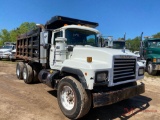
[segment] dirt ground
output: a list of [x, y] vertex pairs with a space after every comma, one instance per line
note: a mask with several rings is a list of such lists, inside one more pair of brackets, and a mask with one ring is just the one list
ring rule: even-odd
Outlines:
[[[24, 83], [23, 80], [18, 80], [15, 73], [16, 63], [14, 63], [7, 61], [0, 61], [0, 120], [67, 120], [67, 119], [63, 114], [60, 109], [58, 105], [56, 95], [56, 91], [53, 90], [47, 86], [41, 83], [37, 84], [33, 84], [29, 85]], [[122, 101], [112, 105], [91, 109], [89, 113], [82, 119], [85, 120], [110, 120], [114, 119], [117, 120], [121, 119], [140, 120], [160, 120], [160, 78], [159, 76], [155, 77], [150, 76], [146, 74], [145, 78], [140, 81], [145, 83], [146, 87], [146, 92], [143, 94], [127, 100]]]

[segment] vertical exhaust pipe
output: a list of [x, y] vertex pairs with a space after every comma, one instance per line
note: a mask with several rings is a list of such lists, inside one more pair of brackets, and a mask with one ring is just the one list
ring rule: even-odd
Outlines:
[[143, 37], [143, 33], [142, 31], [140, 38], [140, 59], [143, 59], [144, 58], [143, 51], [143, 40], [142, 42]]
[[124, 40], [126, 40], [126, 31], [124, 34]]

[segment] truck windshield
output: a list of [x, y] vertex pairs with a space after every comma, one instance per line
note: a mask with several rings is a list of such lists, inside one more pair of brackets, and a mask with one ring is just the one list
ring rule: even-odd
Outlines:
[[113, 49], [123, 49], [125, 46], [125, 42], [123, 41], [113, 41]]
[[2, 46], [2, 49], [12, 49], [12, 46]]
[[86, 45], [97, 46], [95, 47], [99, 46], [97, 44], [97, 34], [94, 32], [80, 29], [70, 28], [68, 29], [66, 29], [65, 36], [67, 39], [67, 44], [70, 45]]
[[106, 47], [116, 49], [123, 49], [125, 46], [125, 41], [106, 41], [103, 43], [103, 47]]
[[156, 41], [151, 40], [153, 41], [148, 41], [148, 47], [152, 48], [159, 47], [160, 47], [160, 40], [154, 40]]

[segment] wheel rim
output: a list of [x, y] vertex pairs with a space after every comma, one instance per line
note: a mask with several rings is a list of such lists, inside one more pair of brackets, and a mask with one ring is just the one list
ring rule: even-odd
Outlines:
[[73, 90], [68, 86], [63, 86], [60, 96], [61, 102], [64, 108], [68, 110], [69, 110], [73, 109], [75, 102], [75, 98]]
[[151, 73], [152, 71], [152, 65], [150, 63], [148, 66], [148, 72]]
[[27, 76], [26, 70], [27, 71], [25, 67], [23, 70], [23, 79], [26, 80]]
[[17, 76], [21, 75], [20, 74], [19, 66], [18, 65], [16, 72]]

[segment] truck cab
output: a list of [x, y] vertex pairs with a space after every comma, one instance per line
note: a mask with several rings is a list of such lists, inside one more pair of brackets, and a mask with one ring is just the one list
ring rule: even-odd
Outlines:
[[106, 47], [116, 49], [124, 49], [125, 45], [125, 40], [105, 40], [103, 44], [103, 47]]
[[155, 75], [158, 73], [156, 72], [160, 70], [160, 38], [145, 38], [147, 39], [143, 40], [142, 48], [142, 52], [140, 53], [142, 57], [142, 59], [146, 60], [146, 64], [145, 62], [147, 71], [150, 75]]

